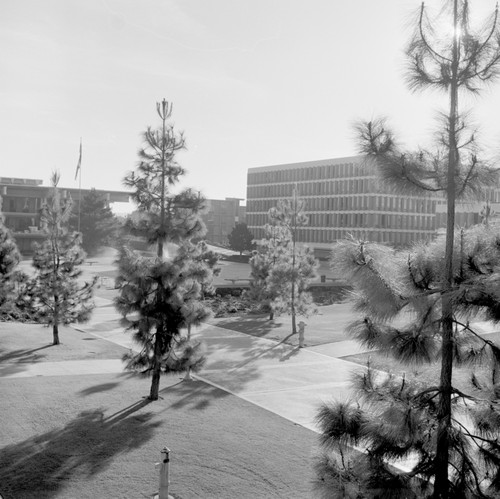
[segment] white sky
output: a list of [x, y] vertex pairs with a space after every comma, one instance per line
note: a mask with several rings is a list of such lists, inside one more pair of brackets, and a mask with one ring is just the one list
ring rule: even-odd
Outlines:
[[[82, 187], [121, 189], [124, 174], [135, 167], [141, 132], [148, 125], [158, 124], [154, 103], [164, 98], [174, 103], [174, 123], [186, 135], [188, 147], [177, 159], [190, 172], [182, 184], [201, 190], [208, 198], [246, 197], [246, 174], [249, 167], [356, 155], [351, 123], [385, 114], [400, 133], [400, 139], [408, 145], [425, 144], [434, 128], [434, 116], [445, 101], [437, 94], [411, 94], [405, 86], [403, 49], [409, 36], [408, 22], [421, 2], [415, 0], [1, 0], [0, 9], [0, 176], [39, 178], [47, 185], [51, 170], [57, 167], [62, 173], [61, 186], [77, 186], [74, 177], [80, 138], [83, 137]], [[500, 81], [472, 103], [476, 120], [481, 126], [483, 141], [494, 154], [500, 152]], [[494, 8], [495, 0], [471, 0], [472, 10], [482, 14]], [[441, 5], [437, 0], [429, 0], [426, 4]]]

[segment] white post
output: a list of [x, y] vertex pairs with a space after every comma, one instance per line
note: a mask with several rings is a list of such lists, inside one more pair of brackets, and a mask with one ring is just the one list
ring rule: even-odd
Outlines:
[[192, 368], [188, 367], [185, 375], [184, 378], [181, 379], [184, 381], [194, 381], [194, 379], [191, 374], [191, 369]]
[[169, 466], [170, 456], [169, 458], [170, 450], [166, 446], [161, 452], [160, 472], [159, 483], [159, 492], [158, 499], [169, 499]]

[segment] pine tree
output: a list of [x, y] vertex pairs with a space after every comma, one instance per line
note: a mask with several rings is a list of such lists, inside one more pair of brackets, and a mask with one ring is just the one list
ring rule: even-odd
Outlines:
[[115, 243], [118, 235], [119, 228], [119, 224], [108, 203], [104, 195], [92, 189], [81, 199], [80, 214], [72, 213], [70, 220], [70, 226], [74, 231], [79, 230], [82, 235], [82, 246], [88, 255], [93, 255], [100, 247]]
[[[0, 317], [7, 318], [18, 315], [15, 310], [16, 300], [16, 283], [22, 279], [22, 274], [16, 270], [21, 258], [15, 242], [10, 232], [5, 226], [3, 222], [3, 218], [0, 214]], [[1, 205], [1, 197], [0, 199], [0, 207]]]
[[271, 295], [275, 296], [271, 304], [274, 311], [290, 313], [292, 320], [292, 334], [297, 334], [296, 321], [296, 315], [307, 315], [315, 311], [311, 295], [308, 289], [310, 282], [316, 275], [317, 263], [312, 251], [306, 246], [299, 247], [297, 243], [298, 232], [299, 228], [308, 224], [308, 218], [305, 214], [305, 203], [295, 192], [290, 200], [280, 200], [275, 208], [269, 209], [269, 217], [272, 223], [284, 228], [288, 231], [290, 243], [287, 248], [288, 251], [283, 251], [283, 246], [277, 248], [278, 252], [275, 264], [271, 268], [267, 281], [268, 288]]
[[222, 267], [218, 266], [219, 260], [219, 255], [214, 251], [210, 249], [205, 241], [199, 241], [196, 243], [197, 249], [197, 254], [193, 257], [196, 264], [201, 266], [207, 270], [202, 279], [200, 274], [201, 294], [201, 298], [204, 299], [206, 295], [212, 295], [215, 293], [215, 289], [213, 285], [213, 277], [219, 275]]
[[51, 200], [43, 208], [41, 218], [42, 223], [45, 227], [46, 239], [40, 244], [34, 244], [33, 266], [35, 270], [35, 276], [29, 288], [29, 294], [36, 321], [52, 326], [54, 346], [59, 344], [59, 324], [67, 325], [77, 322], [85, 322], [89, 319], [94, 306], [92, 300], [93, 290], [96, 280], [81, 284], [79, 281], [82, 274], [81, 266], [85, 258], [85, 254], [80, 243], [80, 234], [69, 231], [67, 226], [72, 207], [71, 199], [62, 199], [58, 190], [59, 174], [54, 172], [51, 179], [53, 188]]
[[[221, 268], [217, 265], [219, 261], [219, 255], [208, 247], [205, 241], [196, 242], [197, 254], [192, 256], [193, 263], [199, 267], [203, 272], [197, 273], [197, 282], [201, 285], [199, 297], [201, 300], [205, 300], [206, 296], [215, 294], [215, 289], [213, 285], [213, 278], [220, 274]], [[199, 324], [210, 315], [211, 311], [208, 307], [203, 306], [200, 310], [203, 311], [204, 316], [200, 317], [195, 315], [191, 317], [187, 316], [187, 334], [186, 338], [188, 342], [191, 340], [191, 334], [192, 326]], [[191, 370], [191, 364], [187, 369], [186, 374], [183, 381], [192, 381]]]
[[229, 247], [235, 251], [239, 251], [241, 257], [243, 251], [248, 251], [252, 250], [253, 246], [253, 235], [250, 231], [245, 223], [237, 223], [228, 236]]
[[296, 334], [296, 317], [301, 316], [306, 317], [317, 312], [312, 296], [309, 290], [311, 281], [318, 275], [316, 273], [318, 264], [313, 252], [308, 246], [297, 247], [279, 259], [276, 265], [272, 267], [268, 277], [268, 291], [274, 298], [270, 304], [274, 312], [285, 313], [291, 314], [292, 322], [292, 334]]
[[[149, 244], [156, 244], [157, 250], [156, 258], [145, 258], [127, 249], [121, 250], [118, 276], [119, 295], [115, 303], [129, 328], [135, 330], [135, 339], [141, 346], [141, 352], [127, 356], [127, 369], [141, 372], [152, 377], [149, 399], [158, 400], [161, 374], [200, 368], [204, 360], [200, 353], [199, 345], [194, 346], [181, 337], [181, 329], [198, 324], [208, 316], [209, 311], [201, 301], [202, 292], [210, 280], [211, 270], [203, 255], [203, 247], [192, 242], [202, 236], [205, 230], [199, 213], [204, 207], [204, 199], [197, 193], [189, 189], [176, 193], [171, 191], [185, 172], [177, 163], [175, 157], [177, 152], [185, 148], [185, 141], [182, 133], [177, 133], [170, 121], [173, 106], [164, 100], [156, 106], [162, 124], [156, 129], [149, 127], [144, 134], [145, 147], [139, 151], [140, 162], [136, 170], [125, 177], [124, 184], [133, 190], [132, 197], [137, 204], [141, 216], [131, 220], [133, 233], [144, 237]], [[171, 243], [167, 252], [166, 243]]]
[[[412, 89], [435, 88], [446, 91], [450, 100], [449, 112], [444, 118], [436, 150], [403, 151], [398, 146], [393, 134], [381, 120], [360, 125], [361, 150], [377, 168], [382, 178], [402, 193], [444, 193], [447, 200], [447, 227], [445, 240], [417, 248], [410, 255], [394, 254], [390, 249], [364, 242], [346, 242], [334, 247], [335, 265], [355, 286], [359, 294], [357, 306], [367, 316], [351, 327], [351, 332], [367, 345], [380, 348], [404, 362], [429, 362], [437, 357], [442, 369], [436, 387], [420, 387], [404, 379], [394, 378], [376, 383], [370, 370], [357, 384], [364, 398], [373, 405], [368, 412], [356, 405], [344, 404], [323, 407], [319, 416], [325, 447], [345, 447], [346, 442], [367, 445], [368, 453], [364, 457], [363, 471], [370, 480], [360, 480], [361, 468], [350, 468], [340, 452], [340, 461], [335, 463], [328, 457], [318, 465], [329, 483], [357, 483], [367, 487], [376, 480], [399, 497], [407, 494], [408, 487], [424, 485], [434, 498], [465, 497], [496, 497], [498, 493], [498, 452], [492, 420], [498, 417], [493, 400], [486, 410], [484, 401], [470, 398], [452, 386], [453, 364], [475, 356], [476, 348], [496, 361], [498, 349], [491, 342], [480, 348], [475, 344], [482, 340], [465, 321], [482, 307], [496, 320], [496, 290], [489, 285], [495, 278], [497, 259], [495, 244], [483, 232], [479, 238], [462, 232], [458, 246], [455, 239], [455, 205], [457, 197], [478, 196], [483, 185], [495, 185], [498, 173], [479, 158], [475, 132], [468, 130], [466, 116], [459, 112], [458, 91], [478, 93], [482, 82], [492, 80], [497, 74], [500, 57], [500, 37], [497, 11], [487, 27], [476, 36], [469, 27], [469, 6], [466, 0], [453, 0], [447, 3], [452, 20], [453, 34], [447, 41], [438, 38], [422, 7], [414, 36], [408, 47], [408, 81]], [[409, 474], [397, 473], [386, 464], [388, 458], [398, 459], [417, 456], [417, 464]], [[472, 422], [463, 422], [455, 413], [474, 407]], [[393, 321], [407, 318], [403, 327]], [[490, 243], [482, 246], [481, 238], [486, 238]], [[474, 447], [479, 458], [469, 452]]]
[[253, 251], [252, 256], [249, 261], [251, 271], [250, 274], [251, 279], [249, 289], [244, 292], [243, 298], [259, 305], [260, 308], [269, 312], [269, 320], [274, 320], [274, 311], [272, 304], [282, 290], [277, 286], [269, 287], [269, 277], [271, 270], [276, 264], [282, 254], [287, 251], [291, 240], [289, 230], [285, 227], [277, 225], [266, 224], [264, 228], [265, 237], [256, 242], [258, 249]]
[[158, 400], [159, 377], [154, 377], [155, 371], [165, 374], [201, 369], [205, 361], [201, 351], [200, 343], [191, 344], [189, 339], [181, 336], [181, 329], [197, 325], [209, 317], [210, 311], [200, 300], [202, 284], [209, 276], [210, 272], [209, 268], [198, 260], [200, 253], [197, 246], [187, 241], [179, 246], [175, 255], [165, 259], [144, 257], [133, 251], [123, 247], [118, 262], [119, 276], [117, 281], [120, 291], [119, 297], [115, 300], [116, 307], [124, 316], [124, 323], [128, 329], [134, 331], [134, 339], [141, 347], [141, 352], [126, 354], [126, 369], [148, 375], [153, 375], [150, 396], [150, 400]]
[[257, 249], [253, 251], [249, 262], [250, 266], [250, 287], [243, 294], [243, 299], [259, 305], [259, 308], [265, 311], [269, 311], [269, 320], [274, 320], [274, 311], [271, 304], [277, 296], [278, 288], [270, 289], [268, 280], [271, 270], [276, 263], [280, 253], [284, 251], [290, 245], [290, 234], [287, 228], [276, 225], [266, 224], [264, 227], [264, 237], [256, 241]]
[[[355, 376], [353, 401], [324, 404], [318, 414], [324, 455], [317, 461], [318, 487], [327, 497], [371, 498], [378, 494], [383, 497], [443, 497], [436, 484], [439, 432], [441, 420], [440, 407], [441, 381], [438, 376], [430, 387], [409, 374], [383, 374], [370, 367]], [[470, 387], [452, 385], [448, 453], [448, 497], [470, 498], [475, 497], [496, 498], [500, 493], [500, 401], [498, 389], [500, 380], [500, 346], [479, 334], [471, 320], [478, 317], [500, 322], [500, 234], [482, 224], [467, 230], [457, 230], [454, 249], [454, 286], [449, 295], [453, 306], [453, 365], [471, 366]], [[365, 316], [349, 325], [349, 333], [365, 346], [397, 359], [408, 366], [407, 373], [415, 366], [439, 365], [443, 353], [442, 294], [446, 273], [445, 259], [446, 247], [445, 238], [441, 237], [432, 243], [418, 245], [409, 253], [373, 243], [351, 240], [342, 241], [335, 246], [335, 269], [351, 282], [356, 292], [355, 308]], [[402, 462], [410, 470], [404, 471], [394, 467]]]

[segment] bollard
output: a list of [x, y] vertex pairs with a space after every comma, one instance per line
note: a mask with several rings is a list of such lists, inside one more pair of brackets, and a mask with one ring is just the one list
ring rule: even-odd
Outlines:
[[191, 369], [192, 368], [188, 367], [185, 375], [183, 379], [183, 381], [194, 381], [194, 379], [191, 374]]
[[298, 325], [299, 329], [299, 333], [298, 331], [299, 337], [299, 348], [303, 348], [304, 346], [304, 337], [306, 322], [305, 324], [302, 320]]
[[156, 464], [160, 467], [159, 486], [159, 494], [154, 498], [163, 499], [171, 499], [171, 496], [169, 494], [169, 472], [170, 450], [165, 446], [161, 453], [161, 462]]

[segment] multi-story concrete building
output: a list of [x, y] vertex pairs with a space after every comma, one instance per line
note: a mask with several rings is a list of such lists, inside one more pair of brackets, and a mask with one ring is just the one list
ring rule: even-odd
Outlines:
[[[484, 222], [487, 218], [489, 224], [493, 226], [500, 227], [500, 188], [492, 187], [487, 189], [483, 192], [481, 201], [460, 201], [456, 203], [455, 220], [455, 226], [466, 228], [476, 224]], [[446, 228], [447, 208], [445, 200], [440, 200], [436, 206], [436, 229], [441, 232]]]
[[[26, 254], [31, 252], [32, 243], [43, 238], [40, 222], [40, 211], [43, 205], [51, 195], [52, 187], [42, 185], [42, 180], [35, 179], [13, 178], [0, 177], [0, 183], [1, 211], [4, 217], [4, 223], [12, 232], [21, 253]], [[97, 190], [98, 193], [103, 194], [109, 203], [118, 202], [129, 202], [129, 193], [122, 191]], [[70, 196], [77, 206], [81, 194], [82, 198], [91, 191], [83, 189], [65, 188], [61, 187], [60, 191], [63, 197]]]
[[207, 211], [202, 216], [204, 222], [207, 228], [207, 233], [204, 238], [209, 242], [222, 245], [228, 245], [228, 236], [236, 224], [245, 222], [245, 207], [240, 205], [241, 198], [226, 198], [223, 200], [215, 200], [211, 199], [207, 200]]
[[257, 238], [263, 237], [263, 227], [268, 221], [267, 211], [281, 199], [291, 198], [294, 187], [300, 197], [306, 201], [306, 212], [309, 217], [309, 225], [298, 230], [298, 240], [318, 249], [323, 248], [328, 249], [330, 244], [351, 234], [358, 238], [400, 246], [405, 246], [417, 240], [430, 240], [435, 234], [436, 228], [435, 211], [439, 199], [436, 195], [404, 196], [391, 192], [390, 188], [378, 180], [375, 169], [361, 156], [350, 157], [253, 168], [248, 169], [247, 186], [247, 225]]

